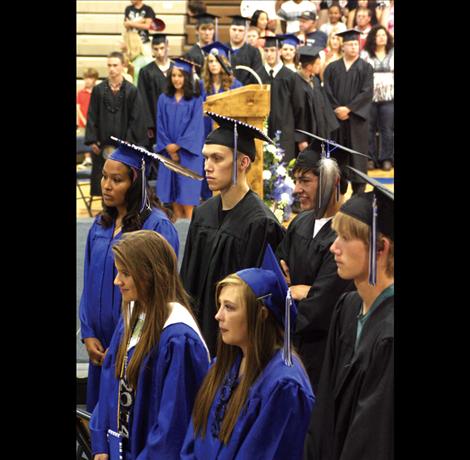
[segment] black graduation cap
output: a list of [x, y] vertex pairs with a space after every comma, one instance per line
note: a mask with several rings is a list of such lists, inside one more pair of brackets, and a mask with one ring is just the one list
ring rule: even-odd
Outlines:
[[263, 37], [264, 39], [264, 48], [271, 47], [281, 48], [281, 44], [280, 37], [276, 35], [274, 36], [269, 36]]
[[240, 15], [229, 15], [227, 16], [232, 18], [232, 22], [231, 25], [246, 26], [247, 21], [250, 21], [250, 19]]
[[159, 34], [153, 34], [152, 39], [152, 45], [156, 45], [158, 44], [165, 43], [167, 40], [167, 35], [162, 33], [157, 33]]
[[359, 40], [360, 36], [360, 31], [359, 31], [355, 29], [349, 29], [342, 32], [335, 33], [337, 34], [335, 35], [343, 38], [343, 43], [348, 41], [355, 40]]
[[357, 219], [370, 227], [369, 262], [369, 285], [376, 285], [376, 273], [377, 233], [380, 232], [394, 241], [394, 193], [376, 180], [368, 176], [355, 168], [348, 166], [349, 169], [358, 175], [364, 180], [373, 186], [373, 191], [354, 195], [339, 208], [341, 212]]
[[299, 19], [310, 20], [315, 21], [317, 17], [314, 11], [305, 11], [300, 14]]
[[215, 24], [220, 16], [205, 12], [206, 13], [201, 13], [193, 16], [193, 18], [197, 20], [197, 27], [198, 27], [205, 24]]
[[314, 46], [304, 45], [305, 46], [300, 46], [297, 50], [299, 57], [300, 62], [304, 63], [306, 62], [310, 62], [314, 60], [318, 57], [320, 52], [324, 49], [323, 48], [318, 46]]
[[254, 162], [256, 155], [256, 151], [254, 139], [256, 138], [275, 145], [274, 141], [257, 128], [253, 126], [236, 119], [217, 114], [213, 112], [208, 111], [204, 113], [211, 117], [215, 122], [219, 124], [219, 128], [212, 131], [207, 137], [205, 141], [206, 145], [215, 144], [222, 145], [232, 149], [234, 155], [233, 168], [232, 183], [235, 184], [237, 179], [237, 163], [236, 165], [237, 152], [239, 151], [245, 154]]

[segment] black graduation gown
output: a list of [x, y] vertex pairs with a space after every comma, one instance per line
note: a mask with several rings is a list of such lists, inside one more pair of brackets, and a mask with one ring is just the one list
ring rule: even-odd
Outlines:
[[328, 250], [336, 237], [336, 233], [331, 227], [331, 221], [327, 221], [313, 239], [314, 223], [314, 211], [306, 211], [299, 214], [289, 225], [286, 236], [278, 247], [276, 253], [277, 258], [285, 260], [289, 268], [292, 285], [311, 285], [307, 297], [298, 303], [298, 312], [294, 340], [294, 344], [302, 359], [316, 395], [318, 386], [331, 316], [335, 305], [342, 293], [355, 290], [354, 281], [341, 279], [337, 273], [337, 268], [333, 254]]
[[214, 196], [194, 209], [186, 243], [180, 273], [185, 288], [193, 298], [193, 302], [202, 332], [211, 353], [215, 354], [216, 339], [218, 334], [218, 325], [214, 318], [216, 313], [215, 294], [216, 283], [228, 275], [241, 269], [260, 266], [264, 253], [264, 248], [268, 242], [275, 251], [286, 231], [256, 193], [250, 190], [240, 202], [221, 221], [221, 195]]
[[155, 133], [157, 132], [156, 119], [156, 111], [158, 99], [161, 93], [165, 92], [167, 85], [167, 80], [164, 74], [160, 69], [157, 64], [153, 61], [142, 68], [139, 73], [138, 84], [138, 89], [141, 95], [142, 100], [146, 110], [147, 124], [148, 128], [153, 128]]
[[[280, 145], [285, 151], [284, 161], [288, 162], [295, 157], [294, 124], [294, 111], [291, 104], [293, 91], [294, 91], [295, 73], [291, 70], [284, 66], [281, 69], [276, 75], [272, 83], [269, 75], [263, 65], [255, 70], [264, 84], [271, 84], [270, 107], [270, 113], [268, 119], [268, 136], [274, 139], [276, 130], [281, 130]], [[258, 83], [252, 75], [247, 84]]]
[[[314, 134], [327, 139], [331, 138], [333, 132], [339, 128], [339, 123], [326, 94], [318, 78], [314, 76], [313, 81], [314, 85], [312, 89], [302, 76], [296, 73], [295, 80], [292, 105], [294, 110], [295, 129], [300, 129]], [[300, 142], [305, 141], [310, 142], [311, 138], [300, 133], [295, 132], [295, 141]]]
[[[101, 148], [107, 145], [116, 144], [109, 137], [113, 136], [138, 145], [147, 145], [147, 131], [145, 109], [139, 93], [136, 87], [124, 79], [119, 91], [114, 95], [108, 85], [107, 78], [92, 89], [85, 135], [85, 145], [99, 143]], [[99, 155], [92, 154], [92, 166], [90, 194], [96, 196], [101, 196], [100, 180], [105, 160], [101, 152]]]
[[[336, 60], [327, 66], [324, 73], [324, 88], [334, 110], [340, 106], [346, 106], [351, 110], [348, 120], [339, 121], [340, 127], [333, 135], [333, 139], [342, 145], [367, 155], [368, 151], [369, 128], [368, 123], [373, 94], [373, 67], [368, 63], [359, 57], [352, 65], [347, 72], [343, 59]], [[355, 168], [367, 174], [367, 158], [340, 152], [337, 158], [343, 174], [347, 178], [356, 183], [365, 183], [356, 174], [352, 174], [345, 166], [349, 164]]]
[[317, 400], [313, 411], [310, 425], [305, 442], [304, 460], [392, 460], [394, 455], [394, 296], [387, 298], [381, 302], [365, 323], [356, 352], [354, 352], [357, 324], [357, 318], [363, 301], [356, 292], [344, 294], [335, 307], [331, 322]]
[[200, 65], [202, 67], [196, 67], [196, 71], [199, 77], [201, 77], [201, 75], [203, 67], [206, 54], [204, 52], [198, 44], [196, 42], [190, 49], [187, 53], [185, 53], [183, 57], [192, 61]]
[[[245, 43], [242, 47], [235, 51], [232, 51], [230, 61], [233, 69], [238, 65], [243, 65], [249, 67], [254, 70], [259, 68], [262, 66], [262, 62], [260, 53], [257, 48]], [[248, 71], [244, 70], [234, 70], [234, 74], [236, 78], [244, 85], [248, 85], [252, 76]], [[230, 42], [226, 46], [231, 47]]]

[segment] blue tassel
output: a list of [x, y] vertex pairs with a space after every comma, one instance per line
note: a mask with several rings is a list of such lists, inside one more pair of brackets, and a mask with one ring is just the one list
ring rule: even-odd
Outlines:
[[288, 289], [285, 304], [285, 310], [284, 333], [283, 356], [283, 360], [285, 365], [291, 367], [293, 366], [292, 358], [291, 341], [291, 317], [290, 313], [292, 304], [292, 299], [290, 289]]
[[234, 139], [233, 160], [233, 164], [232, 179], [232, 183], [234, 186], [237, 182], [237, 146], [238, 136], [237, 127], [237, 123], [234, 123]]
[[375, 194], [373, 198], [372, 209], [372, 227], [370, 232], [370, 236], [369, 247], [370, 247], [369, 254], [369, 283], [372, 287], [376, 285], [377, 271], [377, 202]]

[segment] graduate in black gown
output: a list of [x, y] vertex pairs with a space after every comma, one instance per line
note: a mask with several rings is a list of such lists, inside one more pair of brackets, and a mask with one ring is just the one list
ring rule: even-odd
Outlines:
[[[275, 36], [269, 36], [265, 38], [264, 50], [265, 56], [265, 64], [255, 70], [261, 79], [263, 83], [271, 85], [270, 100], [270, 113], [268, 119], [268, 136], [274, 138], [277, 130], [281, 131], [280, 140], [280, 145], [284, 150], [284, 161], [288, 162], [295, 157], [295, 153], [294, 130], [295, 126], [294, 119], [294, 111], [291, 104], [295, 81], [295, 73], [286, 67], [280, 58], [281, 37]], [[249, 83], [257, 83], [255, 78], [251, 75]]]
[[149, 136], [149, 146], [151, 147], [156, 141], [155, 139], [157, 130], [156, 123], [157, 122], [156, 111], [159, 96], [166, 90], [167, 85], [166, 83], [168, 72], [172, 65], [171, 61], [168, 57], [168, 40], [166, 34], [154, 34], [152, 38], [152, 51], [156, 60], [148, 64], [140, 70], [137, 86], [142, 98], [146, 111], [146, 115], [149, 119], [151, 124], [154, 125]]
[[[254, 141], [254, 137], [273, 142], [258, 129], [233, 119], [207, 112], [220, 126], [209, 134], [205, 142], [203, 153], [205, 160], [204, 166], [209, 189], [221, 192], [194, 209], [185, 247], [185, 251], [180, 272], [185, 288], [194, 299], [194, 305], [204, 337], [212, 354], [214, 354], [218, 328], [214, 316], [216, 312], [215, 297], [215, 284], [229, 274], [244, 268], [260, 266], [266, 244], [270, 245], [275, 250], [285, 234], [285, 230], [261, 199], [248, 186], [246, 176], [247, 170], [255, 158], [256, 153]], [[234, 151], [234, 124], [238, 131], [236, 155]]]
[[193, 16], [197, 20], [196, 27], [196, 31], [198, 38], [198, 40], [183, 57], [199, 65], [196, 69], [197, 74], [200, 78], [206, 54], [202, 49], [204, 47], [214, 42], [217, 38], [217, 23], [219, 16], [208, 13], [203, 13]]
[[254, 70], [262, 66], [262, 61], [258, 49], [246, 43], [247, 22], [249, 19], [239, 15], [231, 15], [232, 19], [232, 23], [229, 30], [230, 38], [230, 42], [226, 45], [231, 48], [230, 61], [236, 78], [244, 85], [248, 84], [251, 78], [250, 72], [242, 69], [235, 70], [235, 66], [241, 65], [246, 66]]
[[344, 294], [335, 306], [331, 322], [319, 387], [317, 403], [313, 410], [310, 427], [305, 442], [304, 459], [327, 460], [394, 460], [394, 264], [393, 193], [373, 179], [358, 171], [362, 179], [375, 186], [372, 192], [355, 194], [345, 203], [335, 217], [332, 226], [338, 235], [331, 248], [341, 278], [353, 280], [358, 291]]
[[344, 280], [338, 276], [336, 264], [329, 249], [336, 237], [336, 233], [331, 227], [332, 218], [336, 215], [344, 199], [342, 195], [337, 194], [340, 176], [339, 168], [335, 160], [323, 155], [321, 142], [315, 141], [297, 157], [293, 170], [295, 186], [294, 192], [299, 196], [302, 212], [290, 224], [285, 237], [277, 249], [276, 254], [286, 275], [292, 296], [297, 301], [298, 311], [294, 342], [305, 366], [315, 394], [317, 390], [331, 316], [335, 305], [342, 293], [356, 289], [352, 280]]
[[[297, 51], [301, 67], [296, 75], [292, 103], [294, 110], [294, 116], [295, 128], [306, 131], [327, 139], [331, 138], [331, 134], [338, 129], [339, 125], [334, 112], [319, 79], [315, 74], [315, 69], [320, 60], [319, 54], [321, 50], [321, 47], [305, 46], [300, 46]], [[296, 133], [295, 136], [298, 151], [304, 150], [307, 146], [309, 142], [309, 137], [300, 133]]]
[[[373, 69], [371, 65], [359, 57], [359, 32], [351, 29], [335, 35], [343, 37], [343, 58], [331, 63], [326, 67], [323, 78], [324, 87], [340, 125], [339, 130], [334, 133], [333, 139], [345, 146], [363, 153], [368, 152], [369, 124], [369, 116], [371, 108], [373, 93]], [[353, 194], [365, 190], [365, 182], [356, 175], [350, 175], [347, 164], [367, 174], [367, 158], [354, 156], [350, 158], [350, 162], [340, 162], [341, 172], [352, 182]]]
[[123, 78], [123, 54], [119, 52], [111, 52], [107, 58], [108, 77], [94, 87], [91, 96], [85, 136], [85, 144], [91, 146], [93, 152], [92, 157], [92, 166], [90, 192], [91, 196], [101, 196], [101, 187], [100, 183], [107, 150], [114, 144], [110, 137], [111, 136], [139, 145], [147, 145], [147, 129], [151, 127], [145, 115], [145, 109], [141, 98], [136, 87]]

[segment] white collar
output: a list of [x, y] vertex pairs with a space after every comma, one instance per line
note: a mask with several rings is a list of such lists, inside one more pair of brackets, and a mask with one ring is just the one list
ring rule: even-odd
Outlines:
[[314, 223], [314, 227], [313, 238], [318, 234], [321, 229], [328, 221], [332, 219], [332, 217], [329, 217], [325, 218], [315, 219]]
[[284, 64], [283, 63], [281, 59], [274, 67], [270, 67], [267, 63], [264, 63], [264, 66], [266, 71], [270, 76], [270, 71], [273, 70], [273, 77], [275, 78], [278, 73], [282, 68]]

